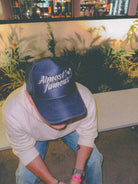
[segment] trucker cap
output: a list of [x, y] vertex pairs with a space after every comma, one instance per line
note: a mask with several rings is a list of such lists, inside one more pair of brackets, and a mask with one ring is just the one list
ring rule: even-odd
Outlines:
[[86, 113], [86, 109], [82, 99], [77, 88], [76, 84], [74, 80], [72, 68], [68, 65], [69, 66], [65, 66], [63, 59], [57, 57], [55, 58], [44, 58], [37, 60], [34, 61], [29, 71], [26, 76], [26, 89], [29, 94], [30, 94], [37, 109], [42, 118], [49, 123], [55, 125], [53, 124], [58, 124], [82, 115]]

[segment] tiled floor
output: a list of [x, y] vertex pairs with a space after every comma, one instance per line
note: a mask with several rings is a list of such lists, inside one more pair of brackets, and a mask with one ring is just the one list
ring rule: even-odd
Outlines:
[[[97, 146], [104, 157], [103, 170], [103, 184], [138, 184], [138, 125], [133, 128], [130, 127], [126, 128], [120, 129], [104, 132], [99, 133], [99, 136], [96, 141]], [[70, 177], [72, 168], [75, 160], [75, 156], [73, 152], [63, 143], [59, 141], [51, 143], [49, 147], [48, 151], [45, 157], [45, 161], [49, 169], [56, 177], [65, 181], [68, 181]], [[0, 151], [0, 184], [15, 184], [15, 178], [14, 174], [18, 164], [18, 160], [13, 154], [10, 150]]]

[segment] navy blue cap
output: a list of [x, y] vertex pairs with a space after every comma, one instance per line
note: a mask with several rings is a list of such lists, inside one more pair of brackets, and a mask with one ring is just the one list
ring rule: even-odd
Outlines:
[[60, 60], [60, 58], [43, 58], [33, 64], [30, 70], [26, 79], [26, 89], [27, 91], [31, 96], [38, 111], [44, 120], [51, 124], [57, 124], [82, 115], [86, 113], [86, 109], [82, 99], [78, 91], [75, 83], [73, 79], [73, 75], [72, 68], [68, 66], [68, 67], [63, 66], [63, 61]]

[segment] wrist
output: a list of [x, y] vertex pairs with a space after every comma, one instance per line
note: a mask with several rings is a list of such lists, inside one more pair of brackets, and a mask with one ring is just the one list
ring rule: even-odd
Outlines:
[[61, 182], [55, 178], [49, 182], [51, 183], [49, 184], [59, 184]]
[[81, 183], [82, 179], [81, 181], [81, 178], [75, 175], [72, 175], [71, 179], [74, 180], [75, 180]]
[[78, 173], [75, 173], [71, 175], [74, 176], [81, 178], [82, 176], [82, 175]]
[[81, 177], [85, 176], [85, 174], [84, 170], [79, 169], [75, 168], [72, 170], [72, 175], [75, 175], [81, 178]]

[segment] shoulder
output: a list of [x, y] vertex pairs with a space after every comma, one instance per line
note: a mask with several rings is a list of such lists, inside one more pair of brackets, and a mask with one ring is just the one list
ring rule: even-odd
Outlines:
[[22, 93], [24, 92], [23, 87], [21, 87], [11, 93], [6, 100], [2, 108], [2, 114], [5, 126], [6, 128], [7, 126], [9, 130], [12, 131], [12, 129], [20, 130], [23, 131], [26, 125], [26, 114], [27, 112], [22, 103], [22, 100], [24, 100]]
[[95, 101], [92, 93], [88, 88], [83, 85], [79, 83], [76, 83], [76, 85], [80, 94], [82, 99], [86, 106], [87, 107], [93, 105], [91, 104], [95, 105]]
[[88, 99], [88, 100], [92, 98], [93, 98], [92, 92], [86, 87], [83, 85], [79, 83], [76, 83], [76, 85], [81, 96], [83, 100]]
[[20, 103], [20, 95], [22, 87], [21, 87], [17, 89], [12, 92], [7, 98], [3, 105], [2, 111], [3, 109], [3, 114], [11, 114], [16, 112], [19, 107]]

